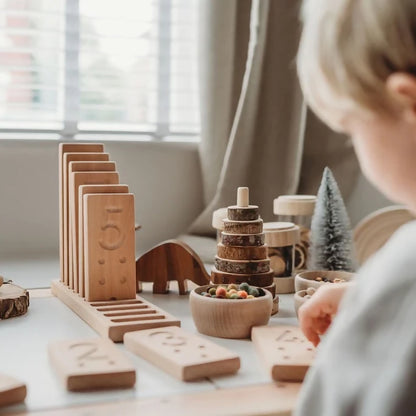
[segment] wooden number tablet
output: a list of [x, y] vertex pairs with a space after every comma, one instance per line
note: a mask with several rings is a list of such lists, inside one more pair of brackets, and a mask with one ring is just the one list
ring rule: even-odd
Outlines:
[[293, 326], [261, 326], [252, 328], [251, 337], [258, 353], [271, 371], [271, 375], [274, 380], [285, 381], [302, 381], [306, 373], [313, 361], [315, 356], [315, 347], [305, 337], [300, 328]]
[[101, 388], [111, 388], [130, 387], [134, 386], [136, 377], [135, 369], [117, 347], [111, 341], [100, 338], [98, 339], [87, 339], [63, 341], [57, 341], [49, 344], [49, 356], [52, 363], [60, 377], [68, 390], [89, 390]]
[[87, 301], [99, 301], [117, 299], [134, 299], [136, 295], [135, 250], [135, 227], [134, 194], [88, 194], [84, 197], [84, 249], [85, 271], [85, 293]]
[[240, 359], [236, 354], [206, 339], [196, 335], [191, 334], [178, 327], [170, 327], [130, 332], [124, 334], [124, 341], [126, 348], [138, 355], [154, 364], [175, 377], [181, 380], [187, 381], [207, 377], [233, 373], [237, 372], [240, 367]]
[[109, 193], [128, 193], [128, 185], [119, 185], [82, 185], [79, 187], [78, 204], [78, 250], [78, 292], [83, 298], [85, 295], [84, 270], [84, 251], [83, 228], [83, 196], [86, 194]]
[[100, 153], [104, 151], [104, 145], [100, 143], [61, 143], [59, 146], [59, 200], [60, 242], [60, 266], [61, 280], [63, 280], [67, 271], [64, 265], [64, 230], [65, 232], [64, 223], [64, 210], [66, 207], [64, 203], [64, 175], [65, 169], [64, 158], [64, 154], [71, 152], [94, 153]]
[[26, 395], [27, 391], [25, 384], [11, 377], [0, 373], [0, 406], [6, 406], [19, 403], [25, 400]]
[[[79, 245], [78, 226], [78, 205], [76, 205], [73, 211], [70, 211], [70, 218], [69, 218], [71, 229], [71, 244], [70, 250], [72, 261], [73, 289], [78, 293], [78, 249]], [[115, 162], [105, 161], [80, 161], [76, 162], [74, 161], [69, 163], [69, 176], [74, 172], [99, 172], [114, 171], [116, 170], [116, 166]], [[79, 191], [74, 190], [74, 194]]]
[[[73, 245], [72, 241], [74, 236], [78, 231], [78, 225], [75, 221], [75, 209], [78, 213], [78, 192], [79, 186], [89, 184], [119, 184], [119, 177], [118, 172], [74, 172], [69, 175], [69, 207], [71, 230], [69, 234], [70, 249]], [[73, 253], [71, 249], [70, 253], [69, 270], [69, 287], [74, 289], [73, 274], [73, 264], [72, 257], [78, 253]], [[72, 222], [70, 218], [74, 218]]]

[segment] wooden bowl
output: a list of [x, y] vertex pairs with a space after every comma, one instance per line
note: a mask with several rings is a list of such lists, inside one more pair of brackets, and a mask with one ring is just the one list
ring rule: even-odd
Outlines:
[[222, 285], [204, 285], [193, 290], [190, 294], [190, 306], [194, 322], [199, 332], [203, 334], [216, 337], [237, 339], [250, 338], [251, 332], [251, 328], [255, 326], [266, 325], [269, 321], [272, 310], [273, 300], [271, 293], [264, 289], [265, 295], [257, 298], [249, 299], [220, 299], [201, 296], [200, 293], [204, 292], [210, 287], [216, 287]]
[[322, 285], [326, 283], [322, 281], [321, 282], [313, 280], [317, 277], [327, 278], [329, 280], [333, 282], [335, 278], [342, 279], [346, 281], [350, 281], [355, 277], [355, 273], [348, 272], [342, 271], [303, 271], [305, 272], [298, 273], [295, 277], [295, 291], [297, 292], [302, 290], [306, 290], [309, 286], [317, 289]]

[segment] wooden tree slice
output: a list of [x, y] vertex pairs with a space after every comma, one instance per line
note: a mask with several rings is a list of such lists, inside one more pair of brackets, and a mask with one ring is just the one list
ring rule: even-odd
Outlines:
[[270, 259], [254, 260], [232, 260], [216, 257], [214, 263], [216, 268], [220, 271], [239, 274], [264, 273], [270, 271]]
[[263, 220], [261, 219], [250, 221], [237, 221], [226, 219], [223, 220], [224, 227], [224, 231], [228, 233], [243, 234], [257, 234], [263, 232]]
[[247, 206], [249, 207], [229, 206], [227, 210], [227, 215], [229, 220], [242, 221], [250, 221], [259, 219], [259, 210], [258, 206], [252, 205]]
[[264, 245], [265, 237], [264, 233], [256, 234], [232, 234], [221, 232], [221, 243], [227, 246], [259, 246]]
[[20, 287], [10, 283], [5, 283], [0, 286], [0, 319], [6, 319], [17, 316], [24, 315], [27, 311], [29, 304], [29, 295], [28, 291]]
[[228, 284], [232, 283], [239, 284], [246, 282], [251, 285], [256, 286], [263, 287], [268, 286], [273, 284], [273, 270], [265, 273], [249, 274], [238, 274], [222, 272], [213, 267], [211, 273], [211, 281], [215, 284]]
[[232, 260], [258, 260], [267, 259], [268, 255], [268, 249], [266, 245], [256, 246], [226, 246], [220, 243], [217, 246], [217, 251], [218, 257], [224, 258]]

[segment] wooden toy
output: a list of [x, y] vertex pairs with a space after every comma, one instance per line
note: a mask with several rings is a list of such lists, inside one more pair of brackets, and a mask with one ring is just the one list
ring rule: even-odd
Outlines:
[[[75, 190], [70, 188], [69, 193], [70, 200], [69, 202], [70, 210], [69, 223], [71, 231], [70, 238], [71, 243], [70, 250], [70, 256], [72, 259], [72, 263], [70, 266], [72, 269], [73, 289], [78, 293], [78, 255], [79, 245], [78, 226], [79, 222], [78, 215], [78, 203], [79, 205], [78, 193], [76, 189]], [[74, 172], [115, 172], [116, 167], [114, 162], [103, 161], [97, 162], [90, 162], [83, 161], [79, 162], [70, 162], [68, 170], [70, 179], [72, 178]], [[71, 179], [70, 180], [71, 185]]]
[[265, 290], [265, 295], [257, 298], [249, 299], [221, 299], [202, 296], [201, 293], [205, 291], [209, 288], [219, 286], [217, 285], [207, 285], [196, 288], [190, 293], [190, 306], [194, 322], [199, 332], [206, 335], [224, 338], [232, 338], [237, 339], [250, 337], [251, 327], [259, 325], [266, 325], [269, 321], [272, 309], [272, 296], [270, 292]]
[[79, 188], [79, 194], [78, 199], [79, 203], [78, 212], [78, 222], [79, 226], [78, 233], [79, 240], [78, 245], [79, 246], [78, 253], [78, 292], [83, 298], [85, 295], [84, 272], [84, 239], [83, 235], [84, 231], [84, 226], [83, 209], [84, 211], [83, 196], [86, 194], [119, 193], [128, 193], [128, 186], [115, 184], [116, 185], [81, 185]]
[[[89, 160], [104, 161], [109, 161], [109, 155], [106, 153], [102, 153], [104, 149], [102, 144], [88, 146], [81, 144], [60, 144], [59, 149], [59, 191], [60, 195], [59, 199], [60, 223], [60, 254], [61, 278], [68, 284], [69, 266], [67, 252], [68, 252], [69, 236], [69, 205], [68, 173], [69, 163], [72, 161]], [[73, 148], [79, 150], [77, 151], [67, 150]]]
[[313, 361], [315, 356], [315, 347], [305, 337], [300, 328], [292, 326], [257, 326], [252, 329], [251, 338], [260, 357], [262, 357], [268, 369], [270, 369], [272, 379], [278, 381], [303, 381], [305, 375]]
[[5, 406], [16, 404], [24, 401], [26, 397], [27, 391], [25, 384], [11, 377], [0, 373], [0, 407]]
[[122, 342], [124, 333], [138, 330], [171, 326], [180, 326], [180, 320], [137, 295], [135, 299], [106, 301], [88, 302], [59, 281], [55, 280], [51, 286], [52, 293], [61, 300], [102, 336], [110, 338], [113, 342]]
[[129, 388], [134, 386], [136, 379], [136, 374], [135, 369], [119, 349], [114, 346], [109, 340], [98, 338], [100, 339], [85, 339], [51, 342], [48, 347], [49, 355], [51, 361], [57, 372], [68, 390], [72, 391], [76, 391], [109, 388]]
[[187, 279], [199, 285], [204, 285], [209, 283], [209, 276], [199, 256], [184, 242], [177, 240], [168, 240], [158, 245], [140, 257], [136, 262], [136, 275], [138, 291], [142, 291], [141, 282], [153, 282], [153, 293], [167, 293], [169, 289], [169, 282], [173, 280], [177, 280], [180, 294], [187, 294]]
[[236, 373], [240, 367], [240, 359], [236, 354], [214, 343], [199, 336], [191, 334], [178, 327], [172, 327], [168, 328], [155, 329], [125, 333], [124, 338], [124, 342], [127, 349], [131, 351], [154, 364], [178, 379], [186, 381], [198, 379], [205, 377]]
[[29, 292], [26, 290], [18, 286], [11, 283], [6, 282], [2, 282], [0, 286], [0, 319], [6, 319], [26, 314], [29, 306]]
[[135, 248], [134, 194], [95, 194], [91, 195], [85, 194], [84, 199], [84, 213], [85, 295], [87, 301], [111, 300], [120, 299], [134, 299], [136, 295]]
[[295, 277], [295, 288], [296, 292], [301, 290], [305, 290], [311, 287], [318, 289], [322, 285], [328, 282], [331, 283], [335, 282], [335, 278], [337, 283], [353, 280], [355, 276], [355, 273], [340, 271], [330, 271], [326, 270], [320, 271], [310, 271], [305, 271], [298, 273]]
[[245, 187], [239, 187], [237, 191], [237, 205], [228, 207], [227, 212], [227, 218], [223, 219], [224, 226], [224, 230], [221, 234], [221, 240], [217, 246], [217, 255], [214, 261], [214, 265], [211, 271], [211, 280], [215, 283], [239, 283], [246, 282], [253, 286], [266, 287], [273, 284], [273, 272], [270, 268], [270, 260], [267, 256], [267, 247], [265, 244], [265, 235], [263, 231], [263, 222], [259, 215], [259, 210], [257, 206], [253, 205], [249, 205], [249, 190]]

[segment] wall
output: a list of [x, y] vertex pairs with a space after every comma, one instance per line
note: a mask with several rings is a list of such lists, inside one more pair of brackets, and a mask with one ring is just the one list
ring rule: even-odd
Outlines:
[[[140, 252], [167, 238], [171, 238], [185, 231], [192, 219], [197, 216], [202, 208], [202, 196], [201, 181], [197, 143], [157, 142], [105, 142], [105, 150], [110, 153], [110, 159], [115, 161], [120, 175], [120, 183], [128, 184], [131, 192], [135, 193], [136, 222], [144, 226], [136, 235], [136, 249]], [[37, 254], [58, 256], [58, 141], [24, 141], [0, 140], [0, 261], [5, 260], [11, 255], [23, 256]]]

